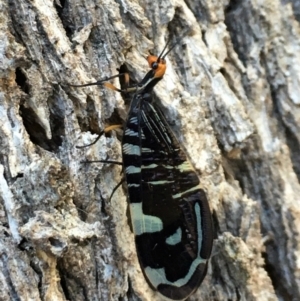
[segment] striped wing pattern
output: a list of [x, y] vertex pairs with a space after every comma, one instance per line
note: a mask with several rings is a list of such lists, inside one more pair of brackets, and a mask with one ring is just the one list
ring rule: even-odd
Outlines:
[[150, 286], [167, 298], [174, 300], [184, 300], [197, 289], [206, 274], [207, 262], [211, 252], [213, 236], [211, 214], [205, 193], [199, 184], [199, 179], [160, 111], [155, 105], [150, 103], [151, 97], [149, 93], [135, 95], [131, 104], [124, 132], [122, 145], [124, 169], [128, 188], [130, 210], [133, 229], [135, 236], [137, 252], [141, 267]]

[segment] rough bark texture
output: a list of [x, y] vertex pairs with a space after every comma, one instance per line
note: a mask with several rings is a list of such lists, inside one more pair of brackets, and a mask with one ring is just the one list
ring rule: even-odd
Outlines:
[[92, 141], [106, 125], [126, 120], [126, 110], [121, 95], [100, 87], [76, 88], [67, 85], [87, 83], [115, 74], [118, 67], [126, 61], [134, 78], [139, 81], [148, 69], [144, 58], [150, 49], [155, 53], [161, 51], [167, 40], [179, 36], [189, 28], [190, 32], [168, 56], [168, 69], [164, 78], [155, 89], [155, 95], [176, 134], [184, 146], [197, 170], [208, 195], [213, 215], [216, 233], [213, 253], [207, 276], [199, 289], [189, 300], [300, 300], [300, 23], [300, 0], [294, 0], [214, 0], [159, 1], [135, 0], [31, 0], [1, 0], [0, 5], [0, 135], [1, 146], [0, 160], [0, 300], [71, 300], [160, 300], [145, 282], [137, 260], [133, 236], [128, 225], [126, 196], [122, 188], [118, 189], [110, 201], [109, 196], [122, 177], [120, 167], [106, 164], [83, 164], [81, 160], [121, 159], [119, 135], [104, 136], [92, 147], [81, 149], [75, 147]]

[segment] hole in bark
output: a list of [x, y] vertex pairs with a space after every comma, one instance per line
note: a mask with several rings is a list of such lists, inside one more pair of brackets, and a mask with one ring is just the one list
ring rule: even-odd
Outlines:
[[[227, 26], [231, 39], [234, 50], [237, 54], [241, 62], [244, 63], [247, 61], [248, 55], [250, 51], [249, 48], [250, 48], [249, 41], [250, 38], [245, 35], [242, 35], [241, 32], [244, 32], [246, 28], [242, 28], [247, 26], [250, 12], [244, 6], [243, 1], [235, 0], [231, 0], [225, 11], [225, 25]], [[236, 22], [236, 20], [243, 20], [243, 22]]]
[[100, 129], [98, 123], [98, 115], [95, 107], [94, 102], [88, 95], [86, 100], [87, 104], [87, 109], [86, 109], [88, 117], [88, 125], [86, 130], [88, 130], [92, 133], [100, 134]]
[[47, 142], [48, 141], [45, 130], [44, 129], [40, 124], [39, 122], [39, 118], [33, 109], [29, 107], [25, 107], [24, 105], [21, 105], [19, 109], [20, 116], [23, 118], [24, 127], [29, 135], [30, 139], [34, 144], [38, 145], [43, 148], [50, 151], [50, 148]]
[[219, 222], [217, 215], [215, 211], [212, 212], [213, 227], [213, 231], [214, 239], [217, 239], [218, 237], [218, 233], [220, 233], [220, 229]]
[[70, 294], [67, 281], [68, 275], [69, 277], [68, 273], [63, 266], [62, 261], [63, 260], [58, 260], [57, 265], [60, 278], [60, 284], [63, 291], [64, 295], [67, 301], [68, 300], [74, 300], [73, 296]]
[[7, 224], [7, 231], [3, 230], [5, 231], [2, 232], [5, 237], [11, 237], [11, 233], [8, 231], [9, 227]]
[[293, 12], [294, 15], [296, 20], [300, 23], [300, 2], [298, 1], [289, 1], [291, 4]]
[[77, 245], [81, 242], [76, 238], [72, 238], [71, 241], [73, 244]]
[[48, 100], [48, 104], [50, 116], [49, 120], [50, 124], [52, 138], [50, 139], [47, 138], [46, 132], [41, 119], [32, 108], [26, 105], [26, 103], [20, 105], [19, 110], [20, 115], [23, 119], [24, 126], [26, 130], [29, 135], [30, 139], [34, 144], [38, 145], [46, 150], [50, 151], [57, 152], [59, 147], [62, 145], [62, 136], [64, 136], [64, 129], [65, 131], [64, 122], [64, 105], [58, 94], [54, 93]]
[[107, 212], [106, 211], [106, 205], [105, 200], [102, 196], [100, 192], [101, 204], [99, 205], [101, 205], [100, 209], [101, 207], [101, 212], [104, 216], [108, 216]]
[[50, 244], [55, 247], [62, 248], [64, 247], [64, 243], [63, 243], [58, 239], [50, 237], [49, 240]]
[[[24, 176], [24, 174], [23, 173], [19, 173], [14, 177], [12, 177], [10, 173], [10, 175], [6, 180], [11, 182], [12, 185], [15, 181], [17, 181], [18, 178], [23, 178]], [[5, 176], [6, 178], [6, 173]]]
[[[114, 125], [123, 124], [123, 121], [120, 116], [117, 110], [118, 109], [114, 109], [113, 113], [111, 114], [110, 118], [107, 119], [106, 123], [110, 125]], [[107, 133], [106, 136], [110, 137], [110, 133]]]
[[238, 0], [231, 0], [229, 3], [229, 4], [226, 8], [225, 12], [227, 13], [231, 13], [229, 12], [233, 11], [238, 8], [238, 7], [240, 3], [240, 1]]
[[[43, 276], [43, 274], [40, 267], [38, 262], [35, 260], [34, 259], [36, 255], [34, 247], [30, 244], [32, 243], [25, 242], [30, 246], [28, 247], [26, 247], [25, 250], [30, 257], [30, 266], [34, 272], [35, 272], [38, 277], [38, 288], [40, 296], [44, 295], [43, 294], [42, 290], [43, 286], [42, 287], [43, 281], [42, 282]], [[42, 298], [41, 299], [42, 301]]]
[[[233, 84], [231, 78], [229, 77], [227, 71], [226, 73], [226, 68], [222, 67], [220, 68], [220, 72], [229, 84], [232, 91], [232, 83], [233, 85], [234, 88], [234, 82]], [[225, 61], [226, 63], [226, 60]]]
[[292, 163], [293, 169], [295, 173], [297, 176], [299, 183], [300, 181], [300, 159], [299, 152], [300, 146], [296, 137], [289, 128], [286, 127], [286, 136], [287, 142], [290, 152], [290, 156]]
[[50, 115], [50, 124], [52, 135], [51, 143], [53, 151], [57, 151], [58, 149], [62, 144], [62, 139], [65, 135], [65, 123], [64, 125], [65, 111], [64, 100], [62, 99], [58, 93], [54, 92], [53, 96], [48, 99], [48, 104]]
[[[129, 82], [130, 83], [126, 84], [124, 76], [120, 76], [119, 79], [120, 88], [123, 90], [129, 87], [135, 86], [137, 83], [137, 81], [133, 79], [133, 75], [130, 72], [126, 64], [123, 64], [116, 70], [120, 73], [125, 73], [129, 74]], [[121, 95], [124, 101], [125, 105], [129, 105], [134, 95], [134, 93], [121, 93]]]
[[75, 31], [75, 27], [72, 21], [72, 15], [70, 12], [70, 4], [68, 0], [61, 0], [59, 1], [55, 1], [55, 7], [57, 11], [58, 15], [59, 19], [60, 18], [68, 38], [71, 39], [71, 38]]
[[200, 21], [200, 24], [208, 24], [208, 23], [210, 20], [209, 12], [207, 6], [208, 5], [203, 2], [205, 1], [198, 1], [188, 0], [183, 1], [185, 2], [188, 7], [193, 13], [196, 18], [196, 19]]
[[182, 35], [182, 29], [188, 29], [189, 27], [188, 21], [183, 17], [184, 15], [183, 10], [181, 7], [177, 7], [176, 9], [175, 7], [175, 12], [174, 16], [172, 20], [168, 25], [168, 31], [174, 35], [174, 37], [176, 37], [180, 36], [181, 33]]
[[[77, 98], [76, 98], [69, 93], [69, 97], [72, 101], [76, 109], [74, 110], [77, 112], [82, 112], [81, 114], [77, 114], [77, 118], [79, 126], [82, 132], [90, 132], [93, 134], [100, 134], [101, 130], [99, 126], [99, 116], [96, 109], [94, 101], [90, 96], [87, 96], [86, 101], [86, 108], [83, 107]], [[105, 125], [112, 125], [123, 124], [123, 121], [118, 112], [115, 108], [113, 112], [109, 118], [105, 120]], [[129, 104], [131, 101], [134, 93], [122, 93], [125, 104]], [[123, 69], [125, 65], [122, 65], [118, 70], [123, 73], [128, 71], [126, 67], [126, 71]], [[121, 88], [124, 88], [124, 80], [120, 79], [120, 84]], [[129, 86], [132, 86], [135, 82], [130, 78]], [[106, 133], [105, 136], [110, 136], [110, 133]], [[87, 112], [84, 115], [84, 109]], [[121, 138], [118, 136], [119, 140]]]
[[247, 194], [250, 191], [246, 191], [245, 184], [245, 180], [248, 179], [248, 170], [243, 160], [230, 158], [224, 152], [224, 156], [222, 164], [224, 170], [224, 174], [226, 179], [229, 183], [233, 181], [234, 180], [238, 181], [240, 187], [243, 193], [243, 194]]
[[80, 127], [81, 132], [86, 132], [90, 131], [93, 134], [100, 134], [100, 129], [98, 123], [98, 115], [95, 108], [94, 101], [88, 96], [87, 95], [86, 101], [87, 105], [85, 109], [78, 99], [70, 94], [68, 94], [69, 97], [72, 101], [75, 108], [76, 115], [79, 127]]
[[15, 75], [16, 75], [15, 80], [17, 84], [21, 89], [21, 90], [27, 94], [29, 94], [29, 87], [27, 83], [27, 79], [25, 75], [21, 69], [22, 68], [18, 68], [20, 67], [16, 68]]
[[131, 233], [133, 233], [132, 221], [130, 211], [129, 205], [127, 203], [126, 211], [127, 223], [130, 229]]
[[[270, 252], [263, 252], [262, 255], [265, 261], [265, 265], [264, 268], [268, 274], [272, 282], [275, 291], [280, 300], [287, 300], [285, 301], [293, 300], [293, 296], [289, 294], [289, 292], [283, 287], [282, 282], [282, 276], [277, 273], [277, 268], [272, 265], [269, 260], [268, 253]], [[275, 248], [277, 247], [273, 246], [269, 245], [269, 248]]]
[[131, 281], [129, 277], [127, 277], [128, 285], [128, 289], [126, 293], [128, 300], [131, 300], [134, 295], [135, 297], [134, 291], [132, 287], [132, 285]]
[[28, 251], [30, 248], [32, 251], [32, 248], [29, 244], [27, 240], [24, 238], [22, 238], [22, 239], [18, 245], [18, 248], [22, 251]]
[[[291, 159], [293, 169], [297, 177], [300, 183], [300, 160], [299, 153], [300, 145], [297, 137], [293, 132], [293, 125], [297, 124], [292, 114], [287, 114], [283, 112], [281, 107], [280, 100], [278, 97], [279, 93], [279, 88], [276, 88], [270, 85], [271, 91], [271, 95], [273, 104], [273, 108], [272, 117], [278, 122], [277, 126], [278, 128], [278, 132], [283, 131], [285, 134], [287, 144], [289, 148], [290, 159]], [[273, 79], [270, 75], [268, 78], [268, 82], [272, 82]], [[268, 73], [270, 73], [269, 71], [268, 69]]]

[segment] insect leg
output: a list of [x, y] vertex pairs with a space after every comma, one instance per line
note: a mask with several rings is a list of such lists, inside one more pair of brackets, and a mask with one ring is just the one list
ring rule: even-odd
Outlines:
[[83, 148], [88, 147], [94, 144], [99, 140], [102, 135], [107, 133], [111, 131], [116, 129], [121, 128], [124, 126], [122, 125], [118, 124], [120, 125], [112, 125], [107, 127], [102, 131], [100, 133], [94, 141], [89, 144], [84, 145], [80, 146], [76, 146], [76, 148]]
[[82, 161], [79, 163], [103, 163], [110, 164], [123, 165], [123, 163], [118, 161], [110, 160], [96, 160], [94, 161]]
[[[85, 87], [95, 85], [102, 85], [112, 90], [122, 93], [127, 93], [132, 92], [136, 90], [136, 85], [133, 87], [129, 87], [130, 77], [129, 79], [129, 75], [126, 71], [126, 73], [120, 73], [116, 75], [110, 77], [104, 78], [106, 79], [96, 81], [96, 82], [79, 85], [74, 85], [70, 84], [70, 86], [75, 87]], [[119, 78], [124, 77], [124, 82], [126, 83], [125, 88], [126, 89], [120, 89], [116, 87], [112, 84], [107, 81], [118, 77]]]
[[112, 192], [110, 198], [109, 196], [109, 200], [110, 202], [116, 190], [125, 182], [125, 178], [123, 177], [121, 181], [115, 186]]
[[74, 85], [70, 84], [69, 86], [76, 87], [83, 87], [95, 85], [101, 85], [110, 80], [118, 77], [122, 77], [124, 74], [125, 78], [127, 77], [125, 76], [129, 76], [124, 73], [119, 73], [119, 74], [109, 77], [107, 77], [101, 80], [95, 81], [97, 82], [90, 83], [79, 85]]
[[[81, 163], [107, 163], [119, 165], [123, 165], [123, 163], [121, 162], [116, 161], [112, 160], [98, 160], [94, 161], [81, 161]], [[109, 198], [109, 200], [110, 202], [112, 198], [117, 189], [124, 183], [125, 179], [124, 175], [123, 177], [119, 183], [115, 186]], [[123, 173], [123, 168], [122, 171]]]

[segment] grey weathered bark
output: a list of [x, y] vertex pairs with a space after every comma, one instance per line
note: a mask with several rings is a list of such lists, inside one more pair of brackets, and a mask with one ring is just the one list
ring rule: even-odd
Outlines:
[[155, 94], [176, 134], [185, 147], [200, 176], [209, 198], [215, 225], [216, 239], [207, 277], [190, 300], [300, 300], [300, 146], [300, 0], [267, 0], [221, 1], [197, 0], [150, 1], [126, 0], [122, 1], [102, 0], [88, 1], [9, 0], [0, 2], [0, 88], [0, 134], [1, 142], [0, 189], [1, 193], [0, 214], [1, 221], [0, 244], [0, 300], [159, 300], [145, 282], [137, 261], [133, 237], [127, 222], [125, 193], [120, 188], [109, 202], [110, 193], [121, 178], [121, 168], [105, 164], [82, 164], [82, 160], [121, 159], [120, 144], [115, 133], [110, 137], [103, 136], [97, 144], [83, 150], [75, 147], [92, 141], [104, 126], [126, 118], [126, 112], [121, 95], [98, 87], [74, 88], [67, 85], [86, 83], [115, 74], [118, 67], [126, 61], [136, 79], [140, 80], [148, 69], [144, 58], [150, 49], [158, 53], [169, 37], [178, 36], [191, 27], [190, 32], [168, 56], [168, 69], [164, 78], [155, 89]]

